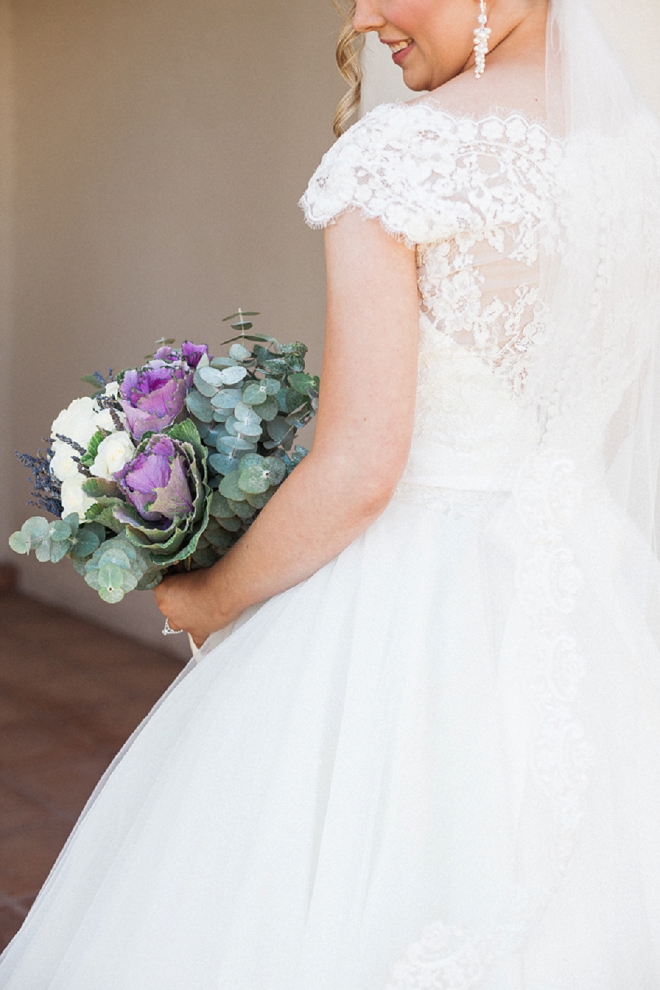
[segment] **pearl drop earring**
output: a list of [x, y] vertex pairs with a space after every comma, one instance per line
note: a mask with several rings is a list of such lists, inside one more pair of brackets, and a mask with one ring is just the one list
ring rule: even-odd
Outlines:
[[485, 57], [489, 50], [488, 44], [492, 31], [487, 25], [487, 13], [485, 0], [480, 0], [480, 12], [478, 18], [478, 27], [474, 32], [475, 71], [475, 75], [478, 80], [485, 72]]

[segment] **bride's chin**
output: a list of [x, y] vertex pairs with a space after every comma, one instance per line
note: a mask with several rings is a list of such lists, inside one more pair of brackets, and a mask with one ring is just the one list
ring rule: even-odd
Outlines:
[[408, 89], [414, 92], [426, 92], [432, 88], [430, 83], [426, 80], [422, 81], [411, 74], [409, 78], [405, 72], [403, 74], [403, 80]]
[[403, 80], [408, 89], [414, 92], [424, 92], [433, 88], [428, 72], [420, 71], [419, 67], [407, 66], [403, 65], [402, 70]]

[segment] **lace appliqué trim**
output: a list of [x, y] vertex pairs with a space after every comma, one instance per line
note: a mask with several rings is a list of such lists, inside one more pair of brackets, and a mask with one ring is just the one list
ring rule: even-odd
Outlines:
[[548, 804], [547, 861], [538, 874], [512, 890], [495, 923], [478, 931], [448, 924], [441, 919], [428, 926], [393, 967], [385, 990], [471, 990], [480, 986], [494, 962], [508, 953], [520, 951], [560, 883], [572, 856], [582, 814], [580, 795], [587, 783], [593, 754], [574, 712], [585, 665], [569, 623], [582, 584], [582, 574], [564, 540], [565, 530], [580, 505], [582, 494], [571, 460], [558, 452], [544, 450], [537, 453], [513, 495], [526, 536], [517, 569], [516, 584], [521, 602], [530, 622], [530, 650], [534, 666], [531, 684], [539, 714], [539, 728], [531, 757], [531, 776]]

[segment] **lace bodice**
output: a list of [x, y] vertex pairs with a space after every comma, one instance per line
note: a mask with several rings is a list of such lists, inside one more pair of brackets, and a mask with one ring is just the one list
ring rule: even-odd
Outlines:
[[556, 174], [563, 148], [544, 126], [517, 113], [492, 113], [481, 120], [457, 119], [430, 98], [414, 104], [388, 104], [378, 107], [349, 130], [326, 154], [301, 201], [309, 225], [326, 226], [348, 209], [359, 209], [366, 218], [377, 218], [387, 231], [416, 249], [420, 306], [420, 360], [415, 432], [419, 457], [429, 463], [430, 444], [456, 452], [457, 487], [469, 486], [469, 473], [492, 477], [492, 486], [506, 485], [513, 469], [538, 438], [536, 412], [524, 402], [527, 361], [532, 349], [543, 345], [545, 326], [539, 298], [539, 258], [541, 245], [557, 236]]

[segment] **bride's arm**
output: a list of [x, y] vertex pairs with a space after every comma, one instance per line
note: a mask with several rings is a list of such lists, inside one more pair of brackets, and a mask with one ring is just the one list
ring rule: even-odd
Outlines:
[[245, 609], [297, 584], [335, 557], [377, 518], [387, 505], [406, 464], [412, 431], [418, 354], [418, 299], [414, 251], [386, 234], [378, 222], [351, 211], [325, 230], [328, 286], [327, 317], [321, 392], [313, 449], [281, 487], [235, 547], [212, 568], [167, 578], [156, 590], [157, 605], [173, 627], [187, 629], [199, 646], [209, 634], [237, 618]]

